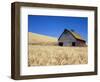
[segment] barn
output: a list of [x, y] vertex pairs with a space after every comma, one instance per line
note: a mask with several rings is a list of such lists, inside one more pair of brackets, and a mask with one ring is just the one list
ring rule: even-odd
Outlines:
[[61, 46], [80, 46], [81, 47], [86, 46], [86, 41], [78, 34], [73, 30], [71, 30], [65, 29], [61, 35], [58, 39], [58, 45]]

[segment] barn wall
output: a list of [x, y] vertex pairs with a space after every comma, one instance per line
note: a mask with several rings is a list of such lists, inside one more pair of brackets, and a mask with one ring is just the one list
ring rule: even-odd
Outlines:
[[77, 40], [76, 42], [76, 46], [84, 46], [82, 47], [86, 46], [86, 45], [84, 41]]
[[63, 46], [72, 46], [72, 42], [76, 42], [76, 39], [68, 32], [64, 33], [62, 33], [64, 34], [60, 37], [59, 42], [63, 42]]

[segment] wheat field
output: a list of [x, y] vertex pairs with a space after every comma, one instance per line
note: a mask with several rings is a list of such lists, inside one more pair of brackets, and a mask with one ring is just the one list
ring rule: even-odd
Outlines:
[[47, 36], [34, 33], [29, 32], [29, 39], [28, 43], [29, 41], [28, 46], [29, 46], [28, 49], [28, 66], [45, 66], [58, 65], [62, 65], [77, 64], [84, 64], [88, 63], [88, 60], [87, 47], [64, 47], [63, 45], [63, 47], [56, 45], [58, 44], [57, 42], [57, 38]]
[[67, 47], [53, 46], [47, 46], [33, 45], [29, 45], [29, 49], [28, 60], [28, 65], [31, 66], [46, 66], [50, 65], [48, 66], [55, 65], [62, 65], [77, 64], [86, 64], [88, 63], [87, 59], [88, 61], [87, 51], [87, 47]]

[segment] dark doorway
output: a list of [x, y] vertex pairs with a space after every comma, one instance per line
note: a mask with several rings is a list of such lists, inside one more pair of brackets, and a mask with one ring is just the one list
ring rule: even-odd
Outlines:
[[59, 46], [63, 46], [63, 42], [59, 42]]
[[72, 46], [75, 46], [75, 42], [72, 42]]

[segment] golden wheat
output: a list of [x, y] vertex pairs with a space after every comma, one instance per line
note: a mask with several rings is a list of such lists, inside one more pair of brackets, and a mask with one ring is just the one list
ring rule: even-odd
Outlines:
[[41, 66], [56, 65], [61, 65], [76, 64], [87, 64], [88, 62], [88, 60], [87, 47], [67, 47], [53, 46], [47, 46], [33, 45], [29, 45], [29, 48], [28, 53], [29, 51], [28, 58], [28, 65], [31, 66]]

